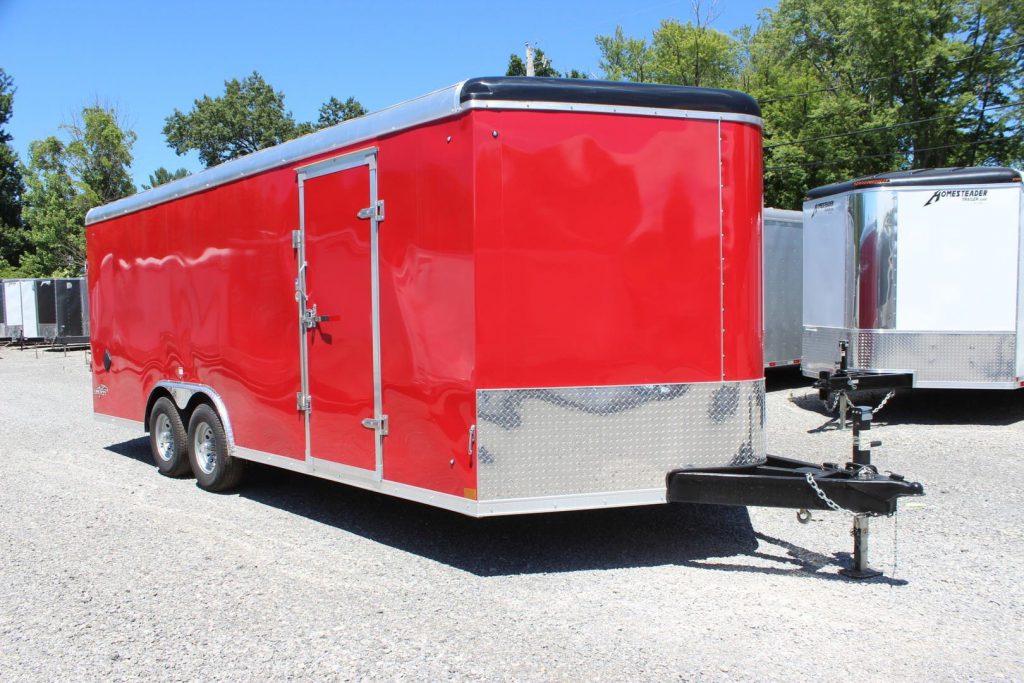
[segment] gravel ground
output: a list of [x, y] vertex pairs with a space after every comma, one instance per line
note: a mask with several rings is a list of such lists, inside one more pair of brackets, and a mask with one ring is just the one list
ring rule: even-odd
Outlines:
[[[243, 490], [226, 496], [204, 493], [191, 481], [158, 476], [142, 435], [92, 421], [84, 355], [0, 349], [0, 680], [443, 679], [468, 680], [1021, 680], [1024, 676], [1024, 623], [1020, 563], [1024, 558], [1024, 497], [1019, 486], [1024, 435], [1024, 392], [927, 392], [897, 397], [878, 417], [876, 463], [925, 483], [927, 497], [904, 502], [898, 518], [873, 521], [872, 563], [887, 572], [885, 578], [853, 583], [837, 573], [850, 559], [849, 521], [834, 513], [819, 513], [805, 526], [788, 510], [672, 506], [477, 520], [269, 468], [253, 468]], [[821, 427], [828, 421], [804, 381], [793, 373], [769, 377], [768, 417], [771, 452], [813, 460], [846, 460], [850, 433]]]

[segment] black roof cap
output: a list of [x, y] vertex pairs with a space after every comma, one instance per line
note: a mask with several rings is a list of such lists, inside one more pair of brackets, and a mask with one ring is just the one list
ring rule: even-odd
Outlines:
[[834, 195], [861, 188], [882, 186], [893, 187], [948, 185], [970, 185], [1021, 182], [1021, 173], [1011, 168], [1001, 167], [949, 167], [951, 168], [917, 169], [884, 173], [835, 183], [815, 188], [809, 191], [805, 198], [809, 200]]
[[532, 77], [484, 77], [467, 80], [463, 85], [460, 97], [460, 102], [497, 100], [512, 101], [561, 102], [567, 103], [629, 106], [742, 114], [761, 117], [760, 107], [754, 98], [738, 91], [684, 86], [593, 80]]

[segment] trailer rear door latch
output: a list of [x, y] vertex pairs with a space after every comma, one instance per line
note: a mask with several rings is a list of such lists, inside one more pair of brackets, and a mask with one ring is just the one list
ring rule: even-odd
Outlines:
[[292, 249], [299, 249], [302, 243], [302, 234], [301, 230], [292, 230]]
[[359, 219], [373, 219], [378, 223], [384, 220], [385, 216], [385, 211], [384, 200], [377, 200], [373, 206], [362, 209], [356, 214]]
[[306, 330], [310, 330], [315, 328], [322, 322], [326, 322], [330, 320], [330, 316], [318, 314], [317, 306], [316, 304], [310, 309], [305, 310], [302, 317], [302, 322]]
[[362, 426], [368, 429], [378, 430], [382, 436], [386, 436], [388, 433], [388, 415], [384, 415], [379, 418], [366, 418], [361, 421]]
[[311, 407], [311, 400], [310, 395], [302, 392], [297, 392], [296, 396], [297, 404], [297, 410], [305, 412], [306, 411], [310, 411]]

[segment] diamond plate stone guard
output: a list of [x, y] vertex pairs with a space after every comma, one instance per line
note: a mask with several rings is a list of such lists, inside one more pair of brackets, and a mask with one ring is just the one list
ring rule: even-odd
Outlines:
[[1012, 332], [971, 333], [957, 332], [909, 332], [819, 327], [805, 327], [803, 334], [802, 355], [804, 373], [816, 375], [818, 371], [834, 369], [838, 360], [840, 339], [850, 340], [849, 366], [875, 370], [913, 371], [915, 385], [924, 382], [954, 385], [958, 383], [982, 384], [987, 383], [1013, 383], [1016, 379], [1016, 335]]
[[743, 382], [668, 384], [592, 387], [477, 390], [478, 452], [478, 496], [480, 501], [664, 488], [666, 474], [672, 469], [750, 465], [765, 462], [765, 411], [763, 379]]

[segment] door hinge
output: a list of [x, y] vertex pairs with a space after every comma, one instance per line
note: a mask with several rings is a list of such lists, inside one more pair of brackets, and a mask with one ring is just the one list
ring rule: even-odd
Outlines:
[[292, 238], [292, 249], [300, 249], [302, 242], [302, 234], [301, 230], [293, 230], [291, 234]]
[[297, 406], [297, 410], [300, 411], [307, 412], [311, 410], [311, 398], [309, 395], [302, 392], [297, 392], [296, 396]]
[[356, 214], [359, 219], [373, 219], [378, 223], [383, 221], [385, 217], [385, 207], [384, 200], [377, 200], [373, 206], [362, 209]]
[[388, 415], [383, 415], [379, 418], [366, 418], [361, 421], [362, 426], [368, 429], [373, 429], [378, 431], [382, 436], [386, 436], [388, 433]]

